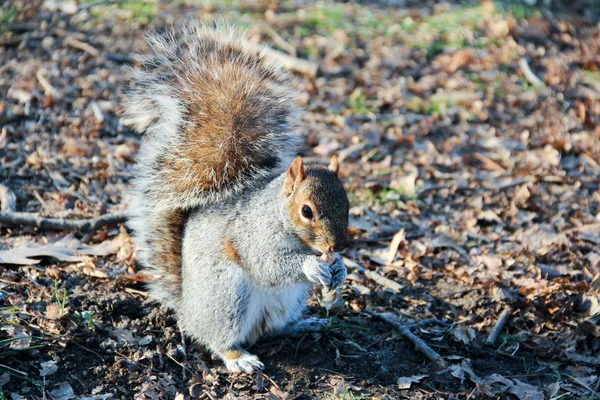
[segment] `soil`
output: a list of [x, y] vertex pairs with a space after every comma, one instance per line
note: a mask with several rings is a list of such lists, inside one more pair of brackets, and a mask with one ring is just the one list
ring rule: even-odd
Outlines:
[[[251, 348], [266, 366], [259, 374], [230, 374], [209, 353], [181, 337], [174, 315], [148, 300], [130, 234], [123, 224], [90, 232], [49, 230], [10, 224], [0, 225], [0, 399], [161, 399], [165, 398], [366, 399], [600, 399], [600, 306], [600, 72], [600, 11], [594, 1], [533, 7], [520, 3], [363, 2], [358, 4], [289, 2], [157, 2], [138, 1], [100, 2], [9, 0], [0, 4], [0, 202], [5, 213], [24, 212], [50, 218], [87, 219], [128, 209], [128, 190], [140, 137], [122, 116], [122, 100], [138, 55], [149, 53], [143, 35], [195, 17], [207, 21], [219, 16], [247, 28], [250, 39], [317, 64], [317, 77], [293, 73], [306, 114], [301, 131], [306, 138], [303, 156], [326, 159], [337, 153], [352, 205], [350, 222], [358, 231], [343, 253], [351, 273], [343, 290], [344, 307], [328, 313], [313, 299], [308, 314], [331, 319], [331, 328], [299, 337], [266, 338]], [[418, 326], [411, 331], [442, 357], [447, 367], [438, 366], [390, 325], [364, 312], [374, 311], [405, 325], [434, 318], [447, 324]], [[485, 342], [505, 309], [511, 314], [493, 344]], [[365, 269], [399, 284], [401, 289], [375, 282]]]

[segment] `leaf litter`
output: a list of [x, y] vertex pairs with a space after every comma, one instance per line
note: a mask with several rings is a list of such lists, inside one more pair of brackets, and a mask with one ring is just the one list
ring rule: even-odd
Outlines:
[[[343, 291], [311, 303], [310, 313], [332, 319], [330, 331], [298, 339], [266, 339], [254, 347], [268, 369], [256, 376], [230, 375], [202, 349], [181, 341], [175, 317], [147, 301], [143, 282], [150, 277], [140, 271], [127, 229], [106, 227], [94, 232], [52, 233], [30, 227], [0, 226], [0, 391], [15, 398], [43, 398], [40, 385], [45, 378], [47, 398], [295, 398], [304, 397], [361, 398], [553, 398], [598, 397], [600, 266], [600, 186], [600, 102], [598, 17], [591, 2], [536, 8], [500, 2], [404, 2], [400, 8], [384, 4], [290, 3], [221, 5], [190, 2], [102, 2], [86, 8], [87, 2], [10, 0], [0, 14], [0, 170], [2, 211], [27, 212], [50, 218], [87, 219], [125, 210], [130, 200], [127, 194], [140, 139], [121, 117], [121, 99], [134, 53], [147, 52], [143, 31], [163, 28], [192, 15], [222, 17], [249, 27], [249, 37], [319, 66], [316, 78], [294, 73], [307, 112], [302, 129], [307, 139], [302, 155], [326, 158], [337, 153], [351, 202], [352, 239], [343, 255], [351, 274]], [[449, 322], [447, 326], [419, 326], [413, 333], [442, 356], [449, 367], [440, 371], [408, 341], [383, 322], [370, 319], [365, 310], [373, 310], [407, 327], [432, 318]], [[485, 343], [506, 309], [510, 311], [493, 344]]]

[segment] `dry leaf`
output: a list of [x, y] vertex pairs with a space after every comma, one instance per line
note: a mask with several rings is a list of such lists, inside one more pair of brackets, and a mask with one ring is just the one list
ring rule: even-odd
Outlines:
[[496, 394], [501, 393], [509, 393], [514, 395], [521, 400], [545, 400], [544, 393], [534, 386], [527, 384], [516, 379], [508, 379], [498, 374], [494, 374], [485, 380], [485, 384], [488, 389]]
[[454, 337], [465, 344], [469, 344], [471, 342], [475, 339], [477, 335], [475, 330], [469, 327], [467, 327], [463, 325], [458, 325], [455, 329], [451, 330]]
[[413, 382], [414, 383], [418, 383], [424, 378], [428, 376], [429, 375], [413, 375], [415, 376], [407, 377], [402, 377], [398, 378], [397, 383], [399, 389], [410, 389]]
[[109, 336], [110, 336], [120, 342], [122, 342], [128, 344], [132, 344], [136, 343], [136, 339], [133, 336], [132, 332], [128, 330], [121, 329], [117, 329], [109, 332]]
[[75, 398], [75, 395], [73, 390], [71, 386], [68, 382], [64, 382], [59, 385], [59, 387], [51, 391], [50, 394], [54, 400], [67, 400]]
[[436, 237], [431, 243], [434, 248], [449, 248], [454, 250], [462, 255], [466, 255], [466, 251], [451, 237], [445, 234]]
[[386, 259], [387, 264], [391, 264], [394, 260], [399, 247], [401, 243], [405, 240], [406, 234], [404, 230], [405, 229], [400, 229], [394, 236], [390, 244], [390, 245]]
[[52, 257], [61, 261], [72, 262], [82, 261], [86, 259], [85, 255], [104, 256], [110, 254], [116, 254], [120, 247], [120, 240], [106, 241], [94, 246], [85, 245], [71, 235], [67, 235], [57, 241], [40, 245], [32, 242], [26, 243], [10, 250], [0, 250], [0, 264], [33, 265], [41, 262], [32, 257]]
[[41, 368], [40, 372], [40, 376], [49, 376], [54, 374], [58, 369], [57, 363], [56, 362], [51, 360], [51, 361], [44, 362], [40, 364]]

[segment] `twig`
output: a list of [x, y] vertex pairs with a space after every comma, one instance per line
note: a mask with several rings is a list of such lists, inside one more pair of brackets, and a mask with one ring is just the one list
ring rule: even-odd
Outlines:
[[181, 346], [183, 354], [182, 377], [185, 381], [186, 377], [186, 369], [183, 365], [187, 365], [187, 353], [185, 339], [185, 335], [182, 327], [179, 324], [179, 328], [181, 339]]
[[99, 57], [101, 52], [89, 44], [78, 40], [72, 37], [68, 37], [64, 40], [64, 44], [68, 46], [72, 47], [76, 49], [81, 50], [88, 53], [94, 57]]
[[405, 240], [406, 236], [405, 230], [404, 229], [400, 229], [394, 236], [390, 244], [386, 259], [386, 263], [390, 264], [394, 261], [396, 254], [401, 243]]
[[28, 376], [28, 374], [22, 371], [14, 369], [3, 364], [0, 364], [0, 368], [5, 368], [14, 372], [20, 374], [24, 376]]
[[39, 217], [32, 214], [26, 213], [0, 212], [0, 224], [5, 224], [13, 226], [33, 226], [39, 229], [58, 230], [75, 229], [84, 232], [88, 232], [96, 230], [104, 226], [113, 226], [126, 221], [128, 216], [124, 213], [118, 213], [106, 214], [98, 218], [83, 220], [72, 220], [45, 218]]
[[259, 24], [260, 27], [264, 32], [270, 36], [275, 44], [286, 51], [291, 57], [296, 57], [297, 53], [295, 47], [286, 41], [268, 24], [263, 22]]
[[404, 326], [408, 329], [422, 328], [428, 326], [446, 326], [450, 325], [448, 322], [434, 318], [430, 318], [432, 319], [428, 319]]
[[0, 203], [1, 205], [0, 210], [10, 212], [14, 211], [16, 208], [16, 197], [14, 193], [4, 185], [0, 184]]
[[600, 398], [600, 393], [599, 395], [596, 391], [580, 380], [568, 374], [564, 374], [571, 380], [585, 388], [586, 390], [590, 391], [593, 397]]
[[493, 170], [505, 173], [506, 171], [503, 167], [488, 157], [480, 153], [477, 152], [473, 154], [473, 157], [483, 163], [486, 168], [490, 170]]
[[424, 341], [412, 333], [409, 328], [391, 319], [386, 316], [367, 309], [365, 312], [373, 317], [381, 320], [392, 326], [404, 337], [410, 341], [415, 345], [415, 348], [421, 352], [440, 367], [445, 368], [447, 365], [441, 356], [427, 345]]
[[496, 341], [507, 322], [512, 312], [512, 307], [508, 306], [510, 307], [505, 308], [501, 314], [498, 320], [488, 337], [485, 343], [492, 344]]
[[58, 92], [51, 84], [46, 76], [46, 70], [41, 68], [39, 69], [38, 69], [36, 73], [36, 77], [39, 81], [40, 85], [44, 90], [46, 96], [54, 97]]
[[525, 78], [528, 82], [534, 86], [539, 87], [545, 87], [544, 82], [539, 79], [533, 72], [530, 68], [528, 62], [526, 58], [521, 58], [519, 61], [519, 66], [521, 69], [523, 73]]
[[259, 53], [265, 57], [270, 59], [279, 61], [284, 69], [295, 71], [313, 79], [317, 74], [318, 68], [318, 64], [311, 61], [290, 56], [281, 52], [268, 47], [256, 44], [246, 41], [244, 44], [247, 50], [255, 53]]
[[344, 256], [343, 260], [346, 265], [357, 270], [361, 272], [368, 278], [380, 285], [388, 288], [398, 293], [403, 289], [402, 285], [375, 272], [367, 269], [359, 265], [355, 262], [345, 257]]
[[90, 106], [97, 122], [99, 123], [103, 123], [104, 121], [104, 116], [98, 104], [94, 101], [93, 100], [90, 104]]

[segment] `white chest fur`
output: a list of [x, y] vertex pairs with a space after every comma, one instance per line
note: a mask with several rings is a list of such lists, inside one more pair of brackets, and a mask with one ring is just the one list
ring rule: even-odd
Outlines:
[[308, 285], [303, 284], [299, 284], [294, 286], [273, 288], [267, 287], [252, 287], [248, 307], [242, 327], [240, 336], [246, 339], [243, 341], [250, 345], [263, 336], [281, 329], [288, 324], [297, 321], [301, 316], [305, 308], [309, 289]]

